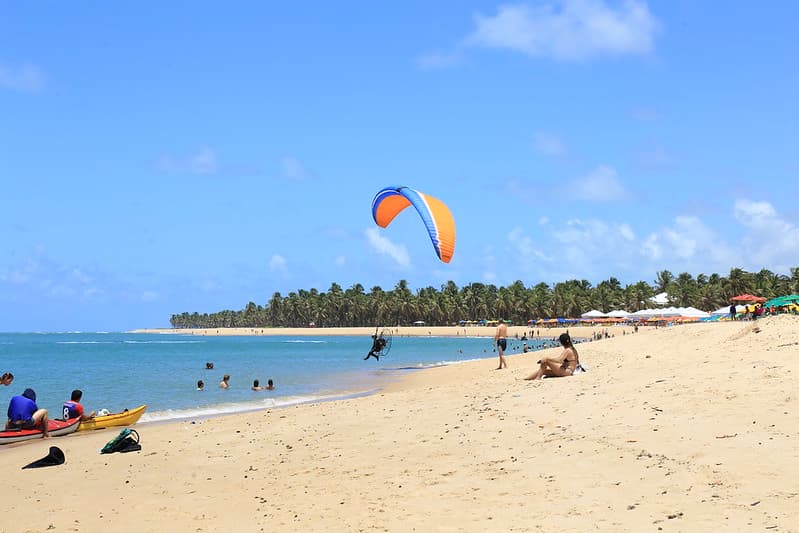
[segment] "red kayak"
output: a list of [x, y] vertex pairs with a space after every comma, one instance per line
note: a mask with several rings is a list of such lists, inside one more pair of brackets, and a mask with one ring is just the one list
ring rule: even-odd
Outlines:
[[[0, 445], [38, 438], [42, 438], [42, 429], [13, 429], [0, 431]], [[78, 428], [80, 423], [80, 417], [64, 421], [59, 419], [48, 420], [48, 430], [50, 436], [60, 436], [75, 432]]]

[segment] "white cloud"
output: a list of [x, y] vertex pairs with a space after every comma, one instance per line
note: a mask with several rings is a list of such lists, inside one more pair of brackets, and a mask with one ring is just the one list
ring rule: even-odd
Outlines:
[[161, 170], [167, 172], [199, 174], [215, 174], [218, 170], [218, 164], [216, 152], [211, 148], [207, 146], [202, 146], [197, 152], [184, 156], [178, 156], [170, 154], [165, 154], [160, 157], [158, 163]]
[[296, 158], [289, 156], [284, 156], [281, 160], [282, 175], [285, 178], [296, 181], [302, 181], [313, 178], [313, 174]]
[[549, 261], [553, 258], [542, 252], [535, 244], [533, 237], [527, 235], [521, 227], [515, 227], [507, 234], [507, 239], [510, 246], [513, 251], [513, 258], [525, 260], [531, 259], [540, 259]]
[[734, 213], [737, 220], [745, 226], [755, 229], [759, 229], [765, 226], [770, 226], [777, 221], [777, 213], [773, 206], [769, 203], [764, 201], [759, 202], [743, 199], [735, 201], [734, 209]]
[[22, 285], [26, 284], [32, 280], [40, 269], [39, 261], [33, 260], [28, 260], [23, 265], [7, 269], [0, 273], [0, 281], [15, 285]]
[[281, 274], [285, 274], [288, 272], [286, 259], [280, 255], [276, 254], [270, 258], [269, 264], [269, 268], [271, 272]]
[[38, 92], [44, 88], [45, 80], [45, 75], [38, 67], [31, 65], [13, 66], [0, 64], [0, 87], [23, 92]]
[[673, 225], [661, 229], [648, 235], [641, 244], [641, 250], [645, 257], [657, 264], [679, 266], [680, 270], [689, 270], [693, 267], [697, 267], [701, 270], [727, 269], [738, 261], [732, 249], [722, 241], [720, 237], [700, 219], [694, 216], [676, 216]]
[[347, 259], [345, 256], [342, 255], [338, 256], [334, 259], [335, 266], [342, 267], [347, 264]]
[[[770, 202], [744, 199], [736, 201], [729, 217], [704, 220], [696, 215], [677, 215], [662, 224], [655, 224], [653, 230], [641, 230], [651, 222], [643, 219], [634, 224], [625, 221], [590, 218], [555, 219], [542, 224], [532, 220], [528, 228], [514, 227], [507, 235], [507, 255], [516, 259], [518, 267], [532, 278], [556, 281], [573, 278], [597, 279], [612, 275], [633, 280], [645, 278], [662, 269], [693, 274], [714, 272], [724, 274], [733, 266], [740, 266], [753, 272], [765, 268], [784, 274], [799, 263], [799, 225], [784, 218]], [[722, 229], [716, 230], [714, 224], [724, 225]], [[483, 270], [496, 270], [483, 266]]]
[[44, 251], [35, 251], [35, 256], [25, 260], [18, 265], [8, 266], [0, 269], [0, 289], [4, 283], [8, 291], [22, 291], [27, 294], [38, 294], [56, 298], [74, 298], [79, 297], [84, 300], [103, 294], [93, 276], [88, 274], [85, 269], [60, 264], [48, 257]]
[[635, 234], [631, 227], [627, 224], [619, 224], [618, 230], [621, 237], [628, 241], [635, 241]]
[[550, 133], [544, 132], [537, 132], [534, 139], [534, 143], [536, 150], [545, 155], [550, 156], [561, 156], [566, 154], [567, 150], [565, 145], [559, 137]]
[[386, 255], [390, 257], [399, 265], [407, 268], [410, 264], [410, 259], [405, 245], [398, 245], [392, 242], [387, 238], [380, 234], [377, 228], [367, 228], [365, 232], [369, 245], [377, 252], [382, 255]]
[[539, 57], [551, 57], [562, 60], [579, 60], [601, 55], [644, 54], [650, 52], [659, 24], [649, 11], [646, 3], [636, 0], [626, 0], [615, 9], [601, 0], [562, 0], [533, 6], [519, 4], [500, 6], [495, 16], [475, 15], [476, 30], [466, 39], [465, 45], [508, 49]]
[[799, 265], [799, 227], [781, 217], [770, 202], [742, 199], [735, 202], [734, 207], [734, 217], [749, 231], [742, 239], [742, 254], [748, 258], [755, 259], [761, 264], [771, 265], [773, 270], [786, 270], [790, 267]]
[[619, 180], [617, 172], [613, 167], [605, 166], [599, 166], [587, 175], [577, 180], [574, 185], [574, 194], [579, 198], [590, 201], [598, 202], [618, 200], [627, 196], [627, 192]]

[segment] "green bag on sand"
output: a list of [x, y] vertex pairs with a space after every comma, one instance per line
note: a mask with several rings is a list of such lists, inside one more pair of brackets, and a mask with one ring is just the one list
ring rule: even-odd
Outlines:
[[129, 428], [125, 428], [115, 437], [106, 444], [100, 451], [101, 454], [120, 452], [122, 453], [141, 450], [141, 446], [139, 443], [139, 435], [136, 431]]

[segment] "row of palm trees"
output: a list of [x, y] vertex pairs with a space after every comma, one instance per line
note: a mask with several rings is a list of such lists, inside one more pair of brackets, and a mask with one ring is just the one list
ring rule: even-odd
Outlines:
[[667, 292], [672, 306], [691, 306], [710, 311], [729, 303], [733, 296], [744, 293], [756, 294], [767, 298], [799, 292], [799, 267], [790, 269], [790, 276], [777, 274], [765, 269], [752, 273], [736, 268], [731, 269], [728, 276], [681, 273], [675, 276], [668, 270], [657, 272], [654, 284], [641, 281], [623, 286], [614, 276], [594, 286], [586, 280], [571, 280], [558, 283], [551, 287], [543, 282], [527, 288], [521, 280], [506, 287], [498, 287], [492, 284], [473, 283], [460, 287], [450, 280], [437, 289], [431, 286], [412, 292], [406, 280], [400, 280], [392, 290], [386, 291], [376, 285], [367, 293], [362, 285], [356, 284], [345, 290], [334, 282], [327, 292], [301, 289], [283, 296], [277, 291], [264, 306], [250, 302], [240, 311], [225, 310], [213, 313], [184, 313], [172, 315], [170, 322], [173, 328], [272, 327], [306, 327], [312, 324], [321, 327], [338, 327], [396, 325], [409, 325], [420, 319], [429, 325], [452, 325], [463, 319], [500, 318], [510, 319], [515, 323], [526, 323], [528, 319], [551, 317], [577, 317], [592, 308], [607, 312], [617, 308], [632, 312], [652, 305], [648, 300], [655, 294]]

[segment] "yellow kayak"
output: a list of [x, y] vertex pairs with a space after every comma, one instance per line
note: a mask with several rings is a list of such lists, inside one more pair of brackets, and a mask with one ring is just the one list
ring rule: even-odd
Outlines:
[[117, 426], [126, 426], [135, 424], [145, 411], [147, 405], [142, 405], [136, 408], [103, 416], [98, 416], [92, 419], [81, 421], [78, 431], [107, 428]]

